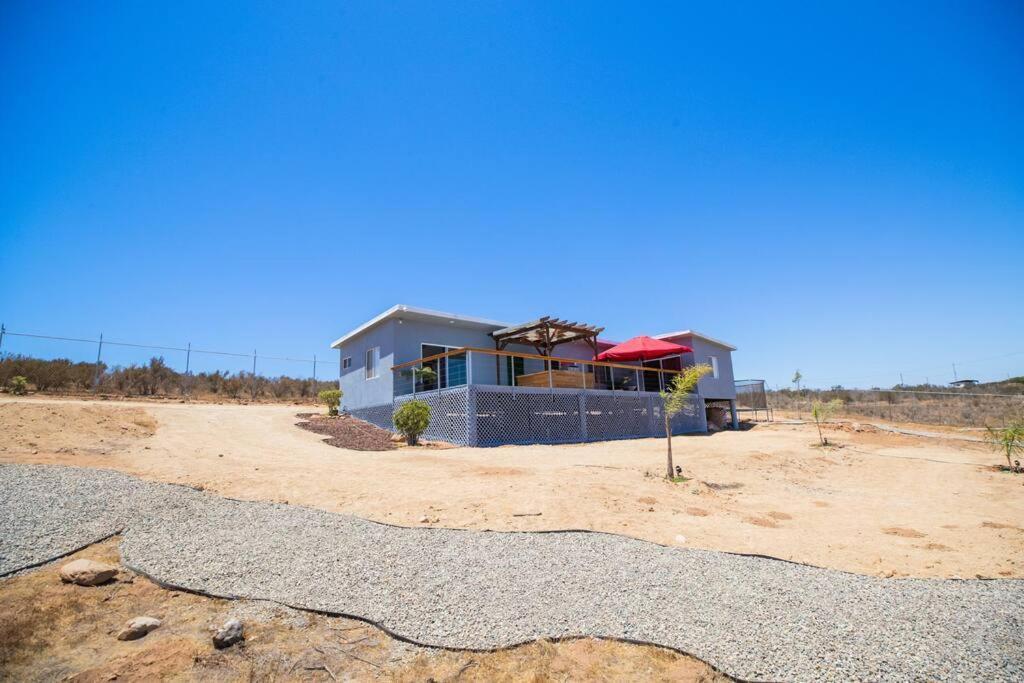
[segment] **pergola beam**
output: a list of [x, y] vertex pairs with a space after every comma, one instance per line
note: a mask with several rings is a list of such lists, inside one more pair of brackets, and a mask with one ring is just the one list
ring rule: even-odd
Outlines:
[[517, 344], [531, 346], [537, 349], [539, 354], [550, 356], [554, 346], [575, 341], [584, 341], [596, 354], [597, 346], [597, 337], [605, 328], [545, 316], [529, 322], [494, 331], [491, 335], [495, 342], [496, 349], [502, 350], [509, 344]]

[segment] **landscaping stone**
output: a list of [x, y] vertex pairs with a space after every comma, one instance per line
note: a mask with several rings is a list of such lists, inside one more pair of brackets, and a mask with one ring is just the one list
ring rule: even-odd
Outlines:
[[61, 568], [59, 574], [62, 581], [68, 583], [72, 583], [82, 586], [96, 586], [108, 582], [118, 574], [118, 568], [104, 563], [86, 559], [79, 559], [66, 564]]
[[229, 619], [221, 628], [216, 631], [212, 638], [214, 646], [218, 649], [224, 649], [244, 640], [243, 625], [238, 619]]
[[162, 622], [156, 618], [145, 616], [138, 616], [128, 621], [117, 635], [118, 640], [126, 641], [135, 640], [143, 637], [160, 626]]

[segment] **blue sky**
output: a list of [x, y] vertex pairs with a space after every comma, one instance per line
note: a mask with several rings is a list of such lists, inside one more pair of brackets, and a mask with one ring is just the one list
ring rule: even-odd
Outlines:
[[[1018, 3], [861, 3], [809, 8], [802, 4], [394, 3], [129, 3], [6, 3], [0, 7], [0, 319], [15, 331], [94, 337], [291, 356], [327, 355], [331, 339], [397, 302], [518, 322], [544, 313], [602, 324], [613, 339], [690, 327], [733, 342], [737, 375], [785, 385], [798, 367], [811, 385], [877, 386], [951, 378], [953, 361], [964, 375], [988, 379], [1024, 374], [1024, 162], [1024, 11]], [[6, 339], [4, 349], [90, 358], [92, 348]], [[244, 360], [208, 359], [211, 365], [243, 370]], [[115, 361], [143, 360], [145, 352], [121, 350]]]

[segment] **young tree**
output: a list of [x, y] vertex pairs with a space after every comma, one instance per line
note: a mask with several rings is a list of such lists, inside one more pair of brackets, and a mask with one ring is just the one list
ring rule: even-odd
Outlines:
[[674, 474], [670, 419], [684, 408], [691, 394], [702, 377], [713, 370], [708, 364], [698, 364], [685, 369], [679, 374], [675, 375], [669, 386], [667, 391], [661, 391], [660, 395], [663, 400], [663, 413], [667, 442], [667, 478], [672, 481]]
[[1024, 418], [1020, 418], [1011, 421], [1006, 427], [999, 429], [987, 426], [989, 443], [997, 450], [1003, 452], [1007, 460], [1008, 466], [1011, 470], [1014, 469], [1013, 456], [1014, 452], [1024, 451]]
[[816, 424], [821, 445], [824, 446], [828, 445], [827, 439], [823, 435], [820, 427], [821, 423], [830, 419], [832, 415], [842, 407], [842, 401], [837, 398], [825, 403], [816, 400], [813, 404], [811, 412]]
[[796, 387], [797, 391], [800, 391], [800, 384], [802, 380], [802, 376], [801, 372], [797, 369], [791, 381]]
[[340, 402], [343, 392], [339, 389], [330, 389], [321, 391], [318, 394], [319, 400], [327, 406], [330, 416], [338, 416]]

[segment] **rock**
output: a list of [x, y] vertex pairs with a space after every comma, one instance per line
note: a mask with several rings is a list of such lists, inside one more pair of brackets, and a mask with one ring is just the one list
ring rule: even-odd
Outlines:
[[230, 619], [219, 629], [215, 633], [212, 638], [215, 648], [220, 649], [224, 649], [244, 640], [243, 627], [241, 622], [236, 619]]
[[141, 616], [130, 619], [117, 635], [117, 639], [123, 641], [134, 640], [141, 638], [161, 625], [161, 621], [155, 618], [146, 616]]
[[396, 443], [404, 443], [406, 439], [400, 434], [395, 433], [390, 436], [390, 441]]
[[83, 586], [95, 586], [105, 583], [115, 577], [118, 572], [118, 568], [107, 564], [91, 560], [79, 559], [64, 565], [60, 570], [60, 577], [63, 582], [72, 583]]

